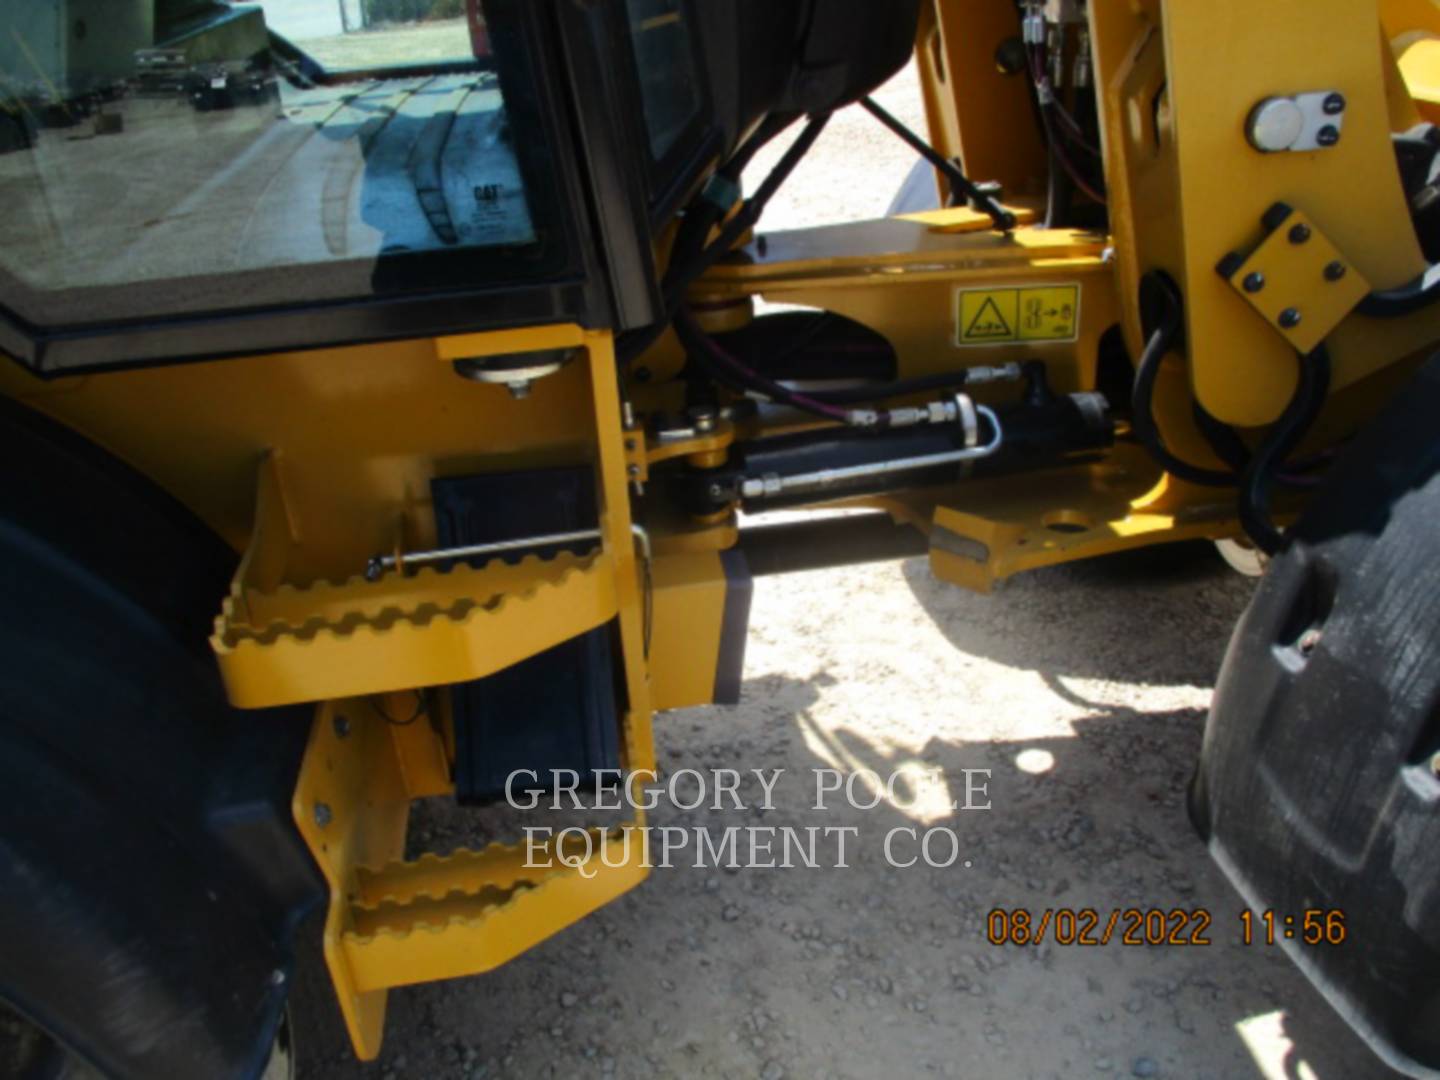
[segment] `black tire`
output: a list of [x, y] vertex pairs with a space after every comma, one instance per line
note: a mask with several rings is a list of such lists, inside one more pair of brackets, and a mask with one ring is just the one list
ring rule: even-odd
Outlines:
[[240, 714], [226, 699], [206, 637], [237, 556], [154, 483], [72, 432], [0, 398], [0, 451], [8, 465], [0, 475], [0, 588], [10, 617], [0, 623], [0, 893], [0, 997], [104, 1075], [117, 1077], [198, 1076], [249, 1080], [264, 1073], [284, 1014], [294, 921], [323, 897], [319, 876], [290, 817], [290, 802], [311, 716], [307, 709]]
[[[1252, 908], [1292, 918], [1294, 935], [1278, 941], [1346, 1019], [1393, 1066], [1409, 1073], [1440, 1069], [1440, 443], [1433, 420], [1440, 405], [1440, 362], [1432, 360], [1387, 410], [1347, 451], [1269, 568], [1232, 640], [1219, 680], [1191, 798], [1191, 813], [1213, 854]], [[1339, 912], [1326, 929], [1343, 924], [1348, 947], [1303, 944], [1305, 911]]]

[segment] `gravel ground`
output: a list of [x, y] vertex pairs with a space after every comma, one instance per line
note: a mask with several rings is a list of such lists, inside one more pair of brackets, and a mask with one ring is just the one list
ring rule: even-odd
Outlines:
[[[634, 1077], [1017, 1077], [1362, 1078], [1388, 1075], [1277, 950], [1240, 945], [1239, 904], [1186, 822], [1183, 798], [1226, 639], [1251, 590], [1205, 547], [1184, 546], [1032, 573], [983, 598], [935, 582], [922, 559], [759, 581], [741, 707], [688, 709], [656, 718], [658, 750], [664, 768], [785, 769], [769, 812], [684, 812], [662, 802], [653, 825], [854, 826], [848, 869], [657, 869], [642, 887], [491, 975], [393, 993], [384, 1057], [366, 1068], [333, 1056], [316, 1075], [398, 1078], [592, 1075]], [[882, 213], [913, 159], [865, 115], [841, 115], [765, 220], [771, 229]], [[1213, 915], [1209, 947], [993, 947], [984, 936], [992, 907], [1207, 908]], [[873, 810], [814, 811], [810, 769], [874, 770], [883, 776], [901, 767], [935, 770], [941, 778], [929, 797], [882, 802]], [[893, 827], [953, 827], [963, 860], [945, 869], [891, 867], [882, 840]], [[416, 815], [418, 838], [442, 851], [484, 836], [484, 819], [433, 806]], [[991, 769], [989, 812], [947, 812], [969, 769]], [[881, 93], [886, 104], [918, 124], [913, 71]], [[762, 796], [753, 780], [740, 789], [748, 805]]]
[[[678, 711], [657, 718], [658, 753], [666, 769], [783, 768], [770, 813], [685, 812], [662, 802], [654, 825], [854, 826], [848, 867], [718, 870], [681, 864], [656, 871], [642, 887], [491, 975], [393, 993], [384, 1057], [365, 1069], [337, 1060], [320, 1075], [461, 1078], [589, 1075], [635, 1077], [1028, 1077], [1355, 1078], [1387, 1075], [1277, 950], [1239, 944], [1239, 902], [1189, 828], [1182, 802], [1220, 657], [1251, 588], [1204, 547], [1185, 546], [1032, 573], [983, 598], [937, 583], [922, 559], [762, 580], [757, 589], [743, 705]], [[993, 947], [984, 936], [992, 907], [1205, 908], [1214, 914], [1210, 947]], [[924, 799], [915, 807], [813, 810], [812, 769], [891, 771], [920, 766], [942, 771], [953, 799], [963, 798], [963, 769], [992, 769], [989, 812], [946, 814]], [[963, 861], [947, 869], [890, 867], [882, 848], [890, 828], [942, 824], [957, 831]], [[432, 805], [416, 821], [423, 840], [441, 850], [477, 841], [475, 817]], [[758, 807], [762, 793], [753, 780], [740, 788], [746, 806]]]

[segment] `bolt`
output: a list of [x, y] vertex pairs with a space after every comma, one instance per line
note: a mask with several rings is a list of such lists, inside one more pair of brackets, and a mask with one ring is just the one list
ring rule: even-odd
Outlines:
[[1316, 137], [1317, 142], [1321, 147], [1326, 148], [1335, 146], [1340, 140], [1340, 131], [1335, 125], [1326, 125], [1319, 130]]
[[506, 384], [509, 391], [513, 399], [518, 400], [522, 400], [528, 398], [531, 392], [532, 382], [529, 380], [517, 380]]
[[333, 728], [337, 737], [343, 739], [349, 736], [351, 728], [349, 720], [346, 716], [337, 714], [333, 719]]
[[333, 819], [333, 814], [329, 805], [323, 802], [317, 802], [314, 807], [314, 820], [317, 826], [321, 828], [327, 827]]
[[1325, 269], [1324, 274], [1326, 280], [1332, 282], [1338, 282], [1346, 276], [1347, 268], [1345, 264], [1337, 260], [1329, 263]]
[[1323, 110], [1326, 115], [1337, 116], [1345, 111], [1347, 104], [1345, 97], [1341, 94], [1337, 92], [1329, 94], [1323, 104]]
[[688, 416], [697, 432], [702, 433], [708, 433], [714, 431], [717, 419], [716, 412], [711, 406], [695, 406], [688, 410]]
[[710, 497], [716, 500], [721, 500], [724, 496], [724, 488], [719, 484], [712, 484], [709, 489]]
[[1305, 656], [1311, 655], [1319, 645], [1322, 635], [1318, 629], [1311, 629], [1302, 634], [1298, 642], [1299, 651]]
[[1279, 325], [1285, 329], [1293, 329], [1299, 326], [1302, 320], [1302, 316], [1300, 311], [1294, 308], [1288, 308], [1281, 313], [1279, 319]]
[[287, 979], [284, 971], [276, 968], [272, 973], [270, 979], [272, 985], [277, 986], [283, 985]]
[[1301, 245], [1309, 241], [1312, 235], [1311, 230], [1308, 226], [1302, 223], [1294, 225], [1289, 233], [1289, 239], [1292, 244]]
[[996, 51], [994, 59], [997, 71], [1004, 76], [1014, 76], [1024, 70], [1028, 60], [1028, 54], [1022, 40], [1016, 36], [1003, 40]]
[[1263, 274], [1257, 271], [1251, 273], [1246, 276], [1243, 282], [1243, 286], [1246, 292], [1254, 294], [1262, 291], [1265, 286], [1266, 280]]

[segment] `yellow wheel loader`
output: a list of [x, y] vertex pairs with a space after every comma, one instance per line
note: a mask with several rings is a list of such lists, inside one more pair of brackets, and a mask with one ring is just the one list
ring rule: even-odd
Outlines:
[[[1351, 946], [1329, 951], [1282, 943], [1344, 1018], [1393, 1066], [1419, 1077], [1440, 1067], [1440, 365], [1440, 7], [1428, 0], [14, 0], [0, 8], [0, 639], [0, 998], [32, 1027], [34, 1063], [121, 1078], [282, 1076], [295, 955], [312, 927], [355, 1054], [379, 1054], [390, 988], [490, 971], [645, 880], [644, 809], [594, 833], [587, 860], [537, 863], [519, 842], [447, 853], [407, 848], [407, 816], [418, 798], [494, 803], [514, 775], [653, 776], [656, 711], [736, 700], [754, 575], [920, 554], [938, 578], [975, 591], [1034, 568], [1181, 540], [1215, 540], [1264, 576], [1227, 656], [1189, 798], [1194, 823], [1247, 904], [1260, 911], [1345, 910]], [[917, 172], [886, 219], [767, 233], [763, 211], [839, 109], [857, 108], [916, 152]], [[869, 95], [913, 58], [927, 124], [911, 131]]]

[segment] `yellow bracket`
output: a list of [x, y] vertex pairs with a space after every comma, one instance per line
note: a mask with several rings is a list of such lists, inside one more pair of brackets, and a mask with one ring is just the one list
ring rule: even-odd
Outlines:
[[985, 508], [983, 513], [936, 507], [930, 532], [930, 566], [938, 578], [983, 593], [989, 593], [996, 582], [1023, 571], [1169, 542], [1200, 539], [1222, 539], [1240, 534], [1232, 494], [1190, 487], [1157, 472], [1136, 446], [1119, 446], [1111, 462], [995, 481], [976, 481], [967, 491], [967, 504]]
[[342, 585], [323, 583], [302, 589], [282, 587], [273, 592], [237, 591], [227, 601], [212, 643], [231, 701], [241, 708], [255, 708], [455, 683], [484, 677], [607, 622], [618, 612], [612, 561], [608, 554], [597, 553], [585, 559], [563, 554], [547, 561], [531, 556], [516, 565], [497, 560], [478, 570], [461, 565], [445, 573], [428, 567], [409, 577], [395, 573], [376, 583], [357, 577]]
[[1222, 277], [1281, 335], [1299, 352], [1308, 355], [1332, 334], [1370, 292], [1371, 284], [1305, 214], [1278, 203], [1264, 216], [1265, 237], [1248, 257], [1237, 254], [1228, 255], [1217, 268]]
[[[444, 857], [428, 853], [411, 862], [403, 859], [410, 800], [437, 791], [413, 784], [404, 762], [414, 740], [440, 741], [440, 734], [422, 720], [401, 725], [386, 720], [368, 701], [329, 702], [317, 712], [293, 801], [294, 819], [325, 875], [330, 895], [323, 938], [324, 952], [344, 1018], [358, 1057], [372, 1061], [380, 1051], [389, 988], [486, 972], [511, 959], [638, 884], [647, 876], [642, 815], [620, 829], [594, 835], [590, 856], [561, 866], [552, 845], [493, 845], [478, 853], [462, 850]], [[648, 718], [630, 714], [626, 728], [648, 725]]]
[[[411, 801], [453, 791], [449, 770], [451, 740], [440, 695], [429, 695], [432, 712], [423, 710], [424, 689], [484, 677], [612, 620], [618, 623], [626, 707], [620, 729], [621, 765], [630, 771], [654, 769], [650, 689], [644, 649], [644, 608], [627, 493], [626, 458], [612, 342], [608, 333], [566, 327], [441, 340], [435, 350], [438, 361], [556, 345], [582, 347], [588, 356], [594, 443], [574, 450], [595, 463], [600, 511], [601, 548], [588, 556], [572, 555], [388, 574], [379, 580], [311, 581], [306, 566], [348, 565], [354, 551], [308, 550], [286, 487], [286, 459], [270, 453], [261, 466], [256, 524], [212, 641], [232, 701], [248, 708], [303, 701], [320, 701], [291, 806], [298, 828], [326, 877], [329, 894], [323, 941], [327, 963], [357, 1055], [369, 1061], [379, 1054], [389, 987], [485, 972], [505, 962], [639, 883], [647, 874], [641, 816], [616, 830], [592, 835], [593, 853], [561, 862], [550, 847], [505, 846], [404, 860]], [[406, 508], [396, 505], [400, 536], [433, 533]], [[382, 518], [386, 508], [361, 501], [357, 513]]]

